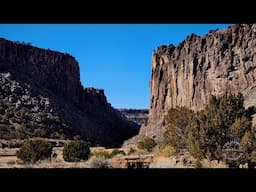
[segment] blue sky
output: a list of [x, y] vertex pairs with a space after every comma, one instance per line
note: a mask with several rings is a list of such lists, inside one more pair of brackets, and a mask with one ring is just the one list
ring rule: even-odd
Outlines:
[[15, 41], [31, 42], [35, 46], [69, 53], [74, 56], [79, 63], [81, 80], [84, 87], [92, 87], [104, 89], [108, 100], [115, 108], [149, 108], [149, 102], [150, 95], [149, 84], [151, 73], [151, 54], [154, 49], [163, 44], [167, 45], [172, 44], [177, 45], [192, 33], [199, 35], [206, 34], [209, 30], [218, 28], [220, 29], [228, 27], [228, 24], [0, 24], [0, 37]]

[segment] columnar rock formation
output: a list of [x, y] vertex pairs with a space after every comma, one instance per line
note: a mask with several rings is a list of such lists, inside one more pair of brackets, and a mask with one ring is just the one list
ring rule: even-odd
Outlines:
[[148, 136], [160, 138], [162, 133], [164, 116], [169, 109], [179, 106], [185, 106], [194, 110], [202, 109], [212, 95], [219, 95], [227, 91], [236, 93], [240, 91], [245, 96], [245, 108], [256, 104], [256, 24], [238, 24], [223, 30], [211, 30], [207, 35], [199, 36], [193, 34], [188, 37], [176, 47], [172, 45], [167, 46], [165, 45], [159, 47], [152, 55], [152, 71], [150, 85], [151, 96], [150, 100], [149, 121], [149, 125], [140, 131], [140, 136]]
[[[35, 113], [39, 115], [43, 112], [54, 114], [54, 118], [60, 118], [63, 126], [69, 127], [73, 130], [74, 134], [79, 134], [96, 143], [106, 146], [112, 146], [121, 144], [123, 140], [132, 136], [136, 132], [131, 127], [131, 123], [120, 116], [118, 111], [112, 108], [110, 104], [108, 103], [103, 90], [91, 88], [83, 88], [80, 81], [80, 75], [78, 62], [71, 55], [45, 49], [41, 49], [24, 43], [12, 42], [0, 37], [0, 59], [1, 87], [0, 99], [4, 102], [9, 102], [9, 106], [5, 106], [2, 112], [5, 117], [8, 110], [16, 108], [16, 113], [11, 113], [15, 118], [19, 114], [16, 106], [20, 105], [28, 110], [36, 109]], [[31, 114], [31, 120], [38, 124], [38, 119], [35, 114]], [[16, 123], [14, 127], [21, 127], [25, 125]], [[5, 125], [14, 124], [11, 122], [4, 122]], [[5, 121], [11, 121], [9, 118]], [[42, 106], [43, 99], [45, 101]]]

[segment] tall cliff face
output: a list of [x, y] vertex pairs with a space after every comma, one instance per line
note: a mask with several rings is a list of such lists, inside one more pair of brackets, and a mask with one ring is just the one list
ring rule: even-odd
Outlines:
[[77, 103], [81, 100], [81, 95], [80, 95], [82, 87], [80, 81], [80, 77], [78, 63], [73, 57], [69, 55], [38, 48], [26, 45], [19, 43], [15, 43], [8, 41], [4, 39], [0, 39], [0, 66], [2, 71], [9, 71], [16, 74], [15, 76], [20, 79], [29, 82], [33, 81], [33, 83], [39, 87], [52, 91], [54, 93], [64, 97], [70, 101]]
[[[37, 125], [39, 117], [41, 113], [52, 114], [55, 119], [60, 117], [60, 129], [70, 128], [69, 133], [79, 134], [96, 143], [106, 146], [113, 146], [121, 144], [123, 140], [128, 138], [135, 134], [134, 130], [130, 126], [130, 122], [121, 117], [117, 111], [108, 103], [103, 90], [91, 88], [83, 88], [80, 81], [80, 76], [78, 63], [75, 58], [67, 54], [39, 48], [28, 45], [23, 43], [13, 42], [0, 38], [0, 69], [1, 77], [0, 85], [1, 91], [0, 96], [3, 106], [0, 106], [0, 109], [3, 109], [3, 116], [6, 117], [8, 110], [16, 110], [12, 113], [14, 117], [19, 116], [19, 108], [25, 108], [31, 111], [37, 109], [31, 116], [31, 120], [35, 123], [32, 125]], [[14, 126], [15, 128], [26, 126], [22, 121], [17, 123], [17, 117], [16, 119], [6, 119], [7, 122], [0, 122], [6, 125]], [[4, 106], [4, 102], [8, 102], [8, 106]]]
[[150, 85], [151, 96], [150, 100], [149, 125], [141, 130], [140, 135], [155, 136], [160, 139], [163, 126], [163, 118], [166, 112], [170, 109], [179, 106], [185, 106], [194, 110], [202, 109], [212, 95], [219, 95], [227, 91], [236, 92], [241, 91], [245, 98], [245, 108], [256, 104], [256, 24], [242, 24], [233, 26], [223, 30], [216, 30], [210, 31], [206, 36], [198, 36], [193, 34], [189, 36], [181, 43], [176, 48], [172, 45], [166, 46], [160, 46], [152, 55], [152, 71]]

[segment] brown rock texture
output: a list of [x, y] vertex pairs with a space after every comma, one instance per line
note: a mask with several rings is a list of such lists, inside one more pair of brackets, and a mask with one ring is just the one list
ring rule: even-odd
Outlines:
[[[13, 42], [0, 37], [0, 67], [1, 79], [0, 86], [1, 90], [0, 97], [3, 103], [8, 101], [10, 108], [15, 108], [24, 107], [38, 114], [43, 113], [51, 113], [60, 118], [64, 126], [73, 128], [74, 134], [79, 134], [98, 144], [105, 146], [114, 146], [122, 144], [123, 141], [136, 133], [135, 129], [131, 129], [131, 123], [119, 115], [118, 111], [111, 107], [106, 98], [102, 89], [88, 88], [83, 88], [80, 81], [80, 75], [78, 62], [71, 55], [54, 51], [47, 49], [42, 49], [32, 46], [27, 43]], [[8, 122], [7, 123], [14, 124], [14, 127], [21, 127], [23, 126]], [[35, 115], [32, 115], [31, 119], [37, 121]]]
[[188, 37], [176, 47], [172, 45], [167, 46], [165, 45], [159, 47], [152, 55], [152, 69], [150, 85], [151, 96], [150, 101], [149, 119], [148, 126], [142, 128], [140, 132], [140, 136], [147, 136], [161, 138], [162, 133], [164, 116], [169, 109], [179, 106], [185, 106], [194, 110], [198, 110], [202, 109], [212, 95], [219, 95], [227, 91], [235, 93], [240, 92], [245, 96], [245, 108], [256, 104], [256, 24], [237, 24], [223, 30], [211, 30], [207, 35], [199, 36], [193, 34]]
[[16, 77], [22, 80], [29, 82], [33, 81], [34, 84], [43, 89], [49, 90], [57, 94], [74, 103], [78, 103], [81, 99], [81, 91], [82, 87], [80, 81], [79, 67], [77, 62], [74, 57], [67, 54], [62, 54], [62, 53], [44, 49], [40, 49], [35, 47], [20, 43], [14, 43], [10, 41], [4, 39], [0, 39], [0, 67], [1, 71], [8, 71], [17, 74]]

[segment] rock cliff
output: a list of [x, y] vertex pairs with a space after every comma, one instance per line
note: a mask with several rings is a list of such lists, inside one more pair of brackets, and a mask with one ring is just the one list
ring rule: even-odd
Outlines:
[[149, 121], [147, 127], [142, 127], [140, 134], [142, 137], [146, 135], [152, 137], [161, 138], [163, 126], [163, 118], [166, 112], [170, 109], [179, 106], [185, 106], [194, 110], [202, 109], [212, 95], [219, 95], [227, 91], [236, 93], [239, 91], [245, 96], [245, 108], [256, 104], [256, 24], [237, 24], [223, 30], [211, 30], [207, 35], [199, 36], [193, 34], [188, 37], [176, 47], [173, 45], [164, 45], [157, 48], [152, 55], [152, 69], [150, 85], [151, 96], [150, 100]]
[[130, 122], [120, 116], [118, 111], [111, 107], [104, 94], [104, 90], [92, 88], [83, 88], [80, 81], [80, 75], [78, 62], [71, 55], [58, 52], [47, 49], [41, 49], [26, 43], [14, 42], [0, 38], [0, 110], [1, 114], [0, 119], [0, 135], [9, 132], [8, 138], [22, 137], [23, 138], [36, 136], [57, 137], [56, 134], [71, 137], [75, 135], [80, 135], [90, 140], [94, 143], [106, 146], [114, 146], [122, 144], [123, 141], [136, 133], [131, 127]]
[[148, 109], [118, 109], [121, 113], [125, 115], [125, 117], [131, 121], [133, 121], [134, 122], [140, 126], [144, 124], [145, 125], [147, 124], [148, 116]]

